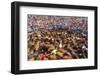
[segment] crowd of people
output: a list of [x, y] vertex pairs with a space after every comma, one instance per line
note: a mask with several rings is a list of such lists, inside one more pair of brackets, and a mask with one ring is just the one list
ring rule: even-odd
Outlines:
[[51, 60], [68, 59], [73, 59], [88, 58], [88, 41], [87, 24], [87, 17], [72, 17], [68, 16], [70, 17], [54, 16], [48, 16], [28, 15], [28, 36], [27, 41], [28, 43], [27, 47], [28, 45], [28, 59], [29, 61], [40, 60]]

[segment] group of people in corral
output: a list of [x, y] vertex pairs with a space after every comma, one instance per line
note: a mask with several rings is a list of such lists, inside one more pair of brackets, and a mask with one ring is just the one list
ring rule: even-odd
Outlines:
[[74, 59], [87, 58], [88, 56], [88, 45], [87, 45], [88, 43], [87, 36], [82, 35], [81, 33], [77, 33], [69, 31], [59, 30], [60, 31], [40, 32], [42, 31], [36, 32], [32, 32], [28, 33], [28, 60], [51, 60], [66, 59]]

